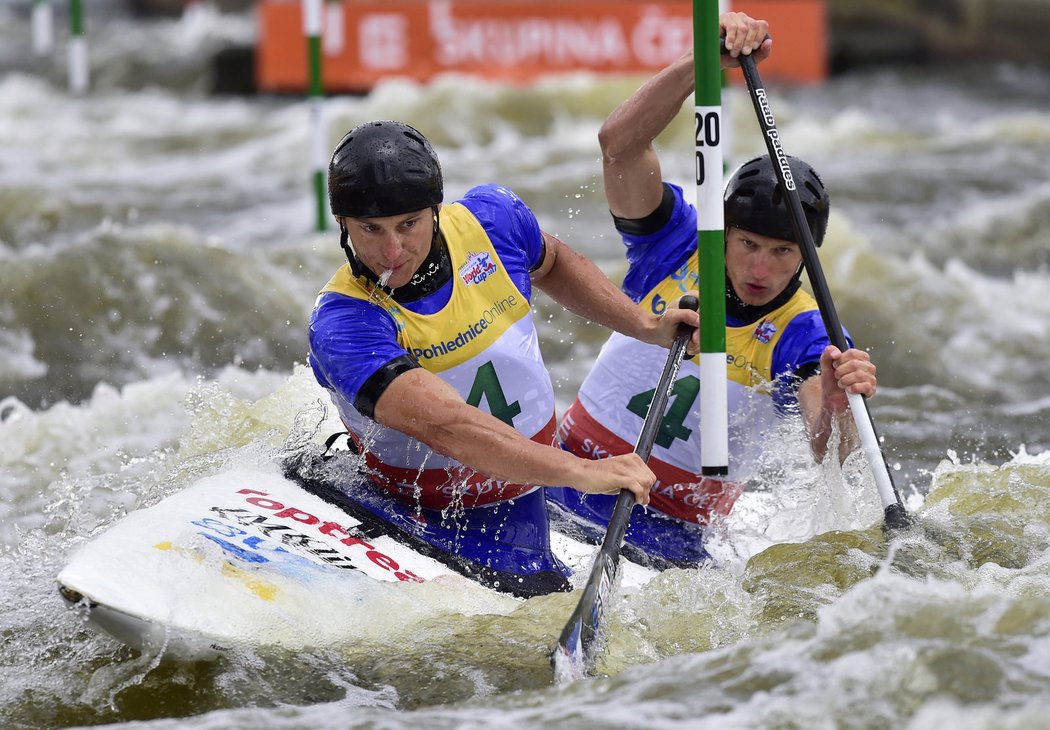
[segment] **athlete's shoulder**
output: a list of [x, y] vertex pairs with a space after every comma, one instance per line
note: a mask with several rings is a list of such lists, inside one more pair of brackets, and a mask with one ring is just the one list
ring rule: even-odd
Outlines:
[[633, 301], [639, 301], [666, 278], [688, 264], [690, 258], [697, 248], [697, 221], [695, 208], [685, 200], [681, 187], [665, 182], [665, 190], [673, 194], [675, 203], [667, 215], [667, 219], [657, 230], [644, 234], [632, 234], [621, 230], [620, 234], [625, 245], [628, 270], [621, 285], [623, 290]]
[[486, 229], [493, 225], [509, 225], [515, 220], [535, 220], [534, 213], [516, 193], [507, 187], [496, 184], [485, 184], [470, 189], [458, 202], [470, 210]]
[[[498, 255], [504, 262], [513, 276], [515, 272], [524, 272], [525, 276], [539, 264], [544, 254], [542, 234], [539, 223], [533, 211], [511, 190], [501, 185], [488, 184], [472, 188], [459, 202], [471, 211], [489, 237]], [[529, 297], [527, 281], [521, 281], [519, 287], [525, 296]]]
[[344, 336], [356, 330], [370, 329], [394, 322], [392, 315], [376, 303], [337, 292], [325, 291], [318, 296], [310, 317], [310, 330], [311, 340], [315, 335], [337, 327]]
[[489, 183], [476, 186], [467, 191], [460, 202], [472, 201], [485, 202], [504, 205], [513, 204], [523, 204], [520, 198], [514, 191], [507, 187], [496, 183]]
[[803, 342], [827, 341], [827, 334], [819, 310], [815, 309], [802, 309], [790, 314], [783, 326], [784, 336], [788, 338], [788, 342], [796, 343]]
[[[794, 372], [807, 363], [818, 363], [822, 352], [831, 342], [822, 316], [814, 301], [813, 306], [801, 309], [794, 314], [785, 326], [774, 355], [774, 373], [787, 372]], [[848, 332], [843, 329], [849, 347], [854, 345]], [[812, 301], [811, 297], [806, 293], [805, 297]]]
[[309, 362], [319, 383], [323, 386], [337, 390], [351, 403], [356, 402], [358, 391], [366, 380], [383, 365], [407, 353], [398, 340], [398, 325], [392, 314], [375, 303], [335, 292], [324, 292], [318, 298], [311, 315], [309, 327]]

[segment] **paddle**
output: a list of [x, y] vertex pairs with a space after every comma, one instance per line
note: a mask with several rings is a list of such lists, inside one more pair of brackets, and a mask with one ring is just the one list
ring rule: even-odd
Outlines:
[[[817, 253], [815, 243], [805, 217], [769, 103], [753, 57], [749, 55], [739, 55], [739, 59], [750, 96], [765, 140], [766, 147], [779, 181], [786, 194], [793, 225], [809, 280], [830, 340], [839, 349], [844, 351], [849, 347], [832, 300]], [[885, 525], [889, 528], [901, 528], [911, 523], [891, 476], [864, 396], [850, 393], [848, 399], [862, 446], [871, 467], [884, 510]], [[722, 53], [727, 52], [723, 42]]]
[[[619, 494], [610, 518], [607, 530], [579, 602], [562, 631], [557, 645], [550, 655], [556, 683], [566, 683], [579, 679], [590, 672], [601, 643], [602, 622], [607, 598], [615, 582], [621, 549], [635, 499], [632, 492], [624, 488]], [[667, 405], [668, 399], [692, 330], [684, 325], [679, 328], [661, 374], [634, 450], [643, 460], [648, 461]], [[680, 299], [680, 307], [697, 310], [697, 298], [688, 294]]]

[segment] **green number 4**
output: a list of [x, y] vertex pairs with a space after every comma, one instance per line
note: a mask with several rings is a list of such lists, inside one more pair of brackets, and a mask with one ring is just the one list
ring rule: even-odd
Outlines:
[[[676, 381], [671, 391], [673, 402], [661, 421], [655, 443], [663, 448], [670, 448], [675, 439], [688, 440], [693, 430], [686, 427], [684, 423], [698, 395], [700, 382], [697, 377], [690, 375]], [[626, 408], [643, 419], [647, 416], [649, 408], [655, 394], [654, 388], [631, 397]]]
[[497, 418], [513, 427], [513, 418], [522, 412], [521, 405], [516, 401], [508, 405], [505, 394], [499, 382], [493, 362], [489, 361], [479, 368], [470, 393], [466, 403], [479, 408], [483, 396], [487, 401], [490, 413]]

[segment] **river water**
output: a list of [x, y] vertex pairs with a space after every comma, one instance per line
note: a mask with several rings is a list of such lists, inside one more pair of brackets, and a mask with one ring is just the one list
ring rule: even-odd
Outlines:
[[[552, 686], [546, 655], [576, 600], [567, 595], [465, 608], [439, 588], [412, 596], [421, 619], [396, 621], [396, 599], [353, 644], [291, 655], [244, 649], [210, 662], [187, 663], [135, 652], [91, 630], [59, 600], [54, 579], [73, 550], [129, 512], [230, 466], [269, 467], [289, 444], [324, 437], [335, 424], [305, 367], [307, 317], [317, 291], [341, 261], [335, 234], [313, 232], [307, 104], [295, 97], [213, 98], [206, 94], [206, 50], [253, 36], [251, 18], [202, 12], [184, 20], [135, 25], [112, 10], [91, 31], [93, 87], [82, 99], [66, 93], [63, 58], [32, 59], [25, 4], [0, 5], [0, 300], [0, 667], [0, 725], [16, 729], [114, 724], [123, 728], [591, 728], [1045, 728], [1050, 692], [1050, 188], [1050, 71], [1012, 66], [871, 69], [836, 77], [820, 87], [768, 87], [786, 149], [813, 162], [832, 192], [832, 223], [820, 254], [840, 318], [879, 365], [880, 390], [870, 404], [895, 479], [920, 525], [884, 536], [874, 484], [862, 458], [828, 468], [810, 464], [794, 423], [786, 427], [778, 459], [712, 539], [722, 567], [664, 573], [641, 591], [616, 597], [601, 677], [564, 688]], [[530, 202], [544, 226], [595, 260], [615, 279], [625, 267], [603, 200], [596, 132], [604, 116], [642, 81], [580, 75], [517, 88], [452, 77], [424, 85], [392, 80], [365, 96], [329, 99], [330, 144], [356, 123], [375, 118], [406, 119], [428, 134], [442, 158], [449, 200], [481, 182], [501, 182]], [[569, 403], [606, 333], [540, 298], [541, 338], [562, 409]], [[763, 151], [750, 105], [741, 86], [725, 92], [733, 158]], [[687, 186], [693, 173], [688, 111], [658, 140], [667, 177]]]

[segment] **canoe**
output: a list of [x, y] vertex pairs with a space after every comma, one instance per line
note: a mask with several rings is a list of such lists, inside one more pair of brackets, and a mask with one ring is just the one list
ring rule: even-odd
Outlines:
[[[206, 659], [238, 647], [277, 647], [300, 650], [352, 641], [362, 626], [393, 609], [417, 610], [415, 590], [422, 584], [452, 584], [455, 594], [473, 593], [483, 606], [497, 597], [513, 603], [550, 592], [570, 590], [585, 579], [597, 548], [571, 529], [546, 529], [537, 511], [547, 512], [542, 490], [494, 507], [433, 512], [397, 502], [359, 476], [353, 454], [324, 460], [306, 451], [280, 464], [228, 470], [200, 479], [151, 506], [134, 511], [75, 550], [57, 578], [61, 597], [84, 614], [89, 624], [135, 648], [185, 659]], [[624, 560], [622, 579], [624, 588], [638, 588], [656, 574], [655, 569]]]

